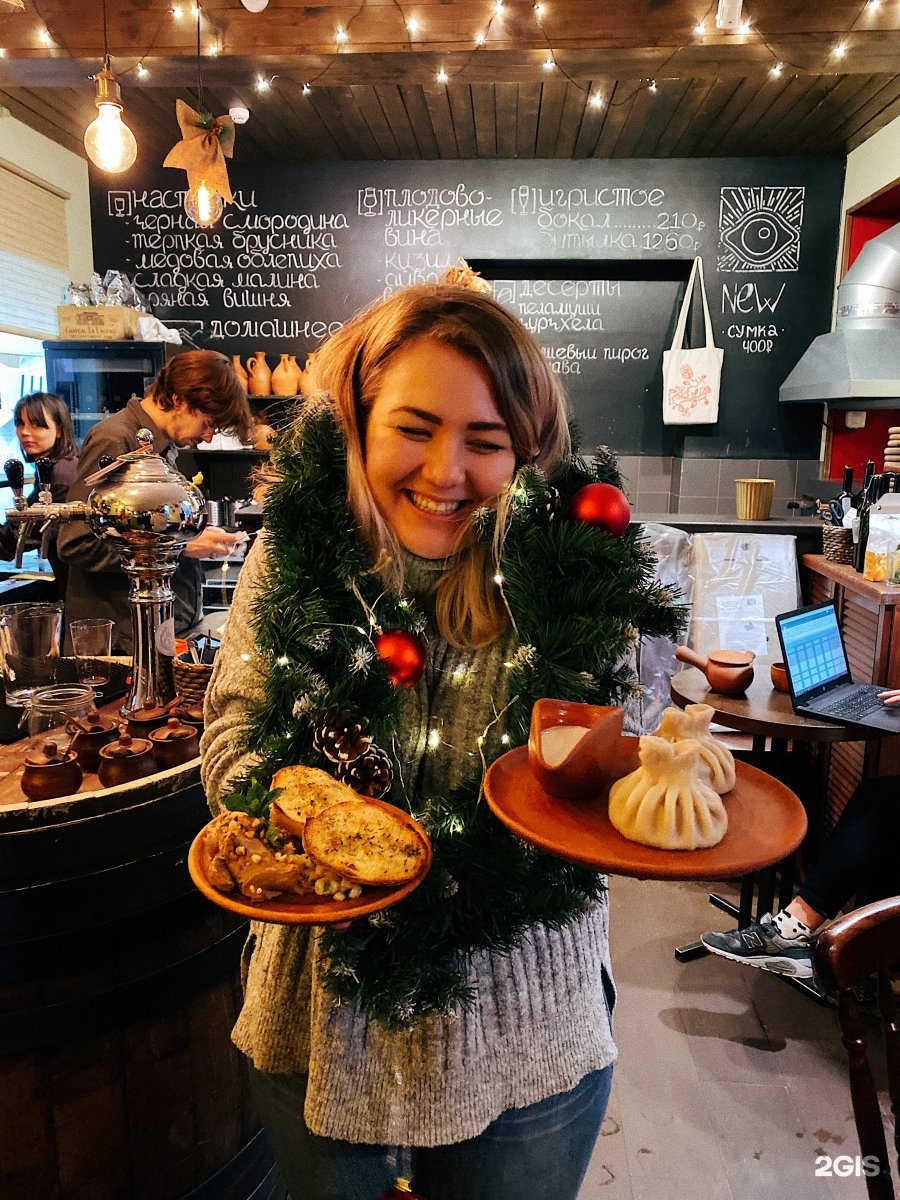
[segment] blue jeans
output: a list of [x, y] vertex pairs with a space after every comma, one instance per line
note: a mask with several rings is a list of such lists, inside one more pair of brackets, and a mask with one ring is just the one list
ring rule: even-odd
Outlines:
[[272, 1144], [279, 1170], [294, 1200], [375, 1200], [392, 1187], [398, 1174], [411, 1178], [413, 1190], [432, 1200], [576, 1200], [609, 1101], [613, 1067], [586, 1075], [574, 1089], [523, 1108], [506, 1110], [477, 1137], [459, 1143], [427, 1149], [356, 1144], [313, 1135], [302, 1120], [307, 1078], [259, 1072], [251, 1068], [251, 1080], [259, 1112]]

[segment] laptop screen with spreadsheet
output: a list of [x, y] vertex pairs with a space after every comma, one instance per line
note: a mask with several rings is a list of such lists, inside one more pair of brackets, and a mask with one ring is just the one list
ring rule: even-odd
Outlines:
[[777, 621], [784, 657], [795, 698], [808, 697], [817, 693], [835, 682], [850, 681], [850, 673], [834, 604], [828, 602], [779, 616]]

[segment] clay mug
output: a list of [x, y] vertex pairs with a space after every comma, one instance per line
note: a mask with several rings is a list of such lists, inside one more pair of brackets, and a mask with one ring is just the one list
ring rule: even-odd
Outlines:
[[272, 372], [271, 379], [272, 395], [280, 397], [292, 397], [296, 395], [299, 389], [300, 370], [294, 357], [287, 354], [281, 354], [279, 363]]
[[770, 676], [773, 688], [778, 691], [783, 692], [789, 692], [790, 689], [785, 665], [782, 661], [770, 664]]
[[192, 760], [199, 755], [199, 741], [197, 729], [191, 725], [182, 723], [176, 716], [171, 716], [165, 725], [152, 731], [148, 737], [153, 746], [153, 753], [160, 769], [170, 768]]
[[248, 393], [253, 396], [267, 396], [271, 394], [271, 372], [267, 364], [264, 352], [258, 351], [247, 360], [248, 378]]
[[637, 766], [636, 739], [626, 739], [621, 736], [625, 710], [615, 706], [598, 706], [545, 698], [535, 701], [532, 711], [529, 733], [528, 754], [529, 767], [545, 792], [561, 798], [576, 800], [603, 794], [613, 781]]
[[711, 690], [724, 695], [740, 695], [746, 691], [755, 676], [752, 664], [756, 656], [754, 652], [748, 651], [721, 649], [713, 650], [705, 657], [686, 647], [678, 647], [675, 651], [675, 658], [699, 669], [705, 674]]
[[148, 739], [132, 737], [124, 726], [120, 727], [118, 740], [100, 748], [100, 760], [97, 772], [99, 781], [103, 787], [117, 786], [156, 773], [157, 769], [152, 744]]
[[25, 765], [21, 780], [22, 790], [30, 800], [47, 800], [76, 793], [83, 780], [83, 774], [73, 751], [60, 751], [55, 742], [48, 740], [39, 748], [33, 748], [25, 755]]

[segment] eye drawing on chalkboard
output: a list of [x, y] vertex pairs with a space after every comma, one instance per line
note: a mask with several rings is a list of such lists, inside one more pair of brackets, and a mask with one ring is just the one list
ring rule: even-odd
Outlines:
[[737, 255], [750, 261], [756, 265], [771, 264], [798, 239], [797, 232], [777, 213], [745, 213], [738, 223], [723, 233], [722, 239]]
[[717, 268], [724, 272], [793, 271], [799, 270], [805, 194], [804, 186], [722, 186], [720, 194], [719, 229], [722, 249], [718, 257]]

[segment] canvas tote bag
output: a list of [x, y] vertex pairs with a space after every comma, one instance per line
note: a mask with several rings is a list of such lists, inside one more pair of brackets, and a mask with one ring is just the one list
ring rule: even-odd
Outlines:
[[[679, 315], [671, 348], [663, 353], [663, 423], [667, 425], [708, 424], [718, 420], [720, 380], [724, 350], [714, 345], [709, 308], [704, 283], [702, 259], [696, 256]], [[702, 299], [705, 329], [705, 346], [685, 349], [683, 343], [694, 290], [698, 284]]]

